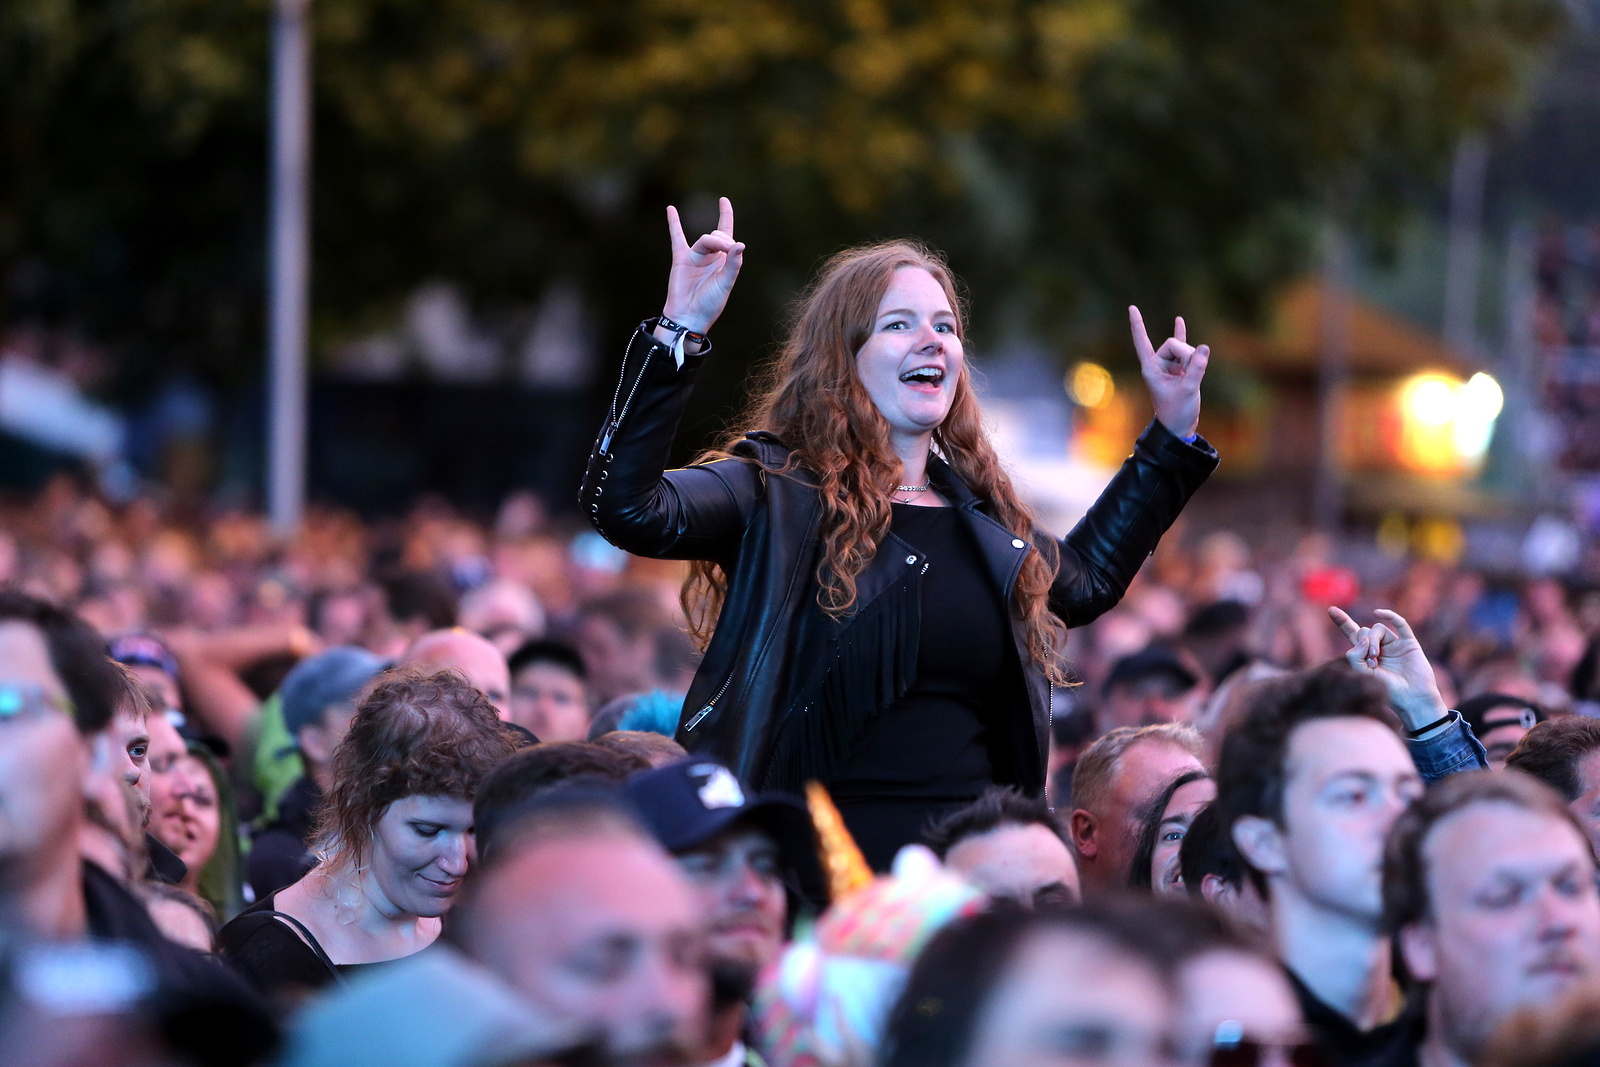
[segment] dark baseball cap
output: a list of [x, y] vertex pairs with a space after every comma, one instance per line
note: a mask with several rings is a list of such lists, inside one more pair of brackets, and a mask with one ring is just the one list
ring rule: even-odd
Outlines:
[[1179, 682], [1182, 689], [1189, 690], [1199, 683], [1201, 677], [1173, 650], [1161, 645], [1152, 645], [1143, 650], [1118, 659], [1111, 668], [1103, 687], [1103, 692], [1109, 692], [1116, 687], [1136, 684], [1150, 677], [1164, 676]]
[[778, 847], [782, 865], [808, 886], [821, 883], [815, 832], [807, 808], [796, 799], [776, 794], [748, 796], [731, 770], [713, 761], [693, 757], [634, 775], [624, 787], [645, 825], [667, 851], [677, 854], [700, 846], [741, 820], [752, 823], [769, 833]]
[[1528, 730], [1547, 717], [1538, 705], [1519, 697], [1498, 693], [1485, 693], [1462, 702], [1457, 709], [1471, 727], [1475, 736], [1480, 738], [1490, 730], [1509, 725], [1520, 725]]
[[301, 661], [286, 675], [280, 691], [284, 724], [292, 738], [304, 726], [319, 722], [327, 708], [334, 704], [352, 700], [376, 674], [388, 666], [387, 661], [364, 649], [352, 646], [337, 646]]

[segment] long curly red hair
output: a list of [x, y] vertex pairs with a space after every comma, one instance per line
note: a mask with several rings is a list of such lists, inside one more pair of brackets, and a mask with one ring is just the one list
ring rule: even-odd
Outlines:
[[[901, 473], [901, 462], [891, 446], [889, 428], [858, 376], [856, 356], [871, 334], [879, 306], [896, 270], [907, 266], [925, 270], [940, 283], [956, 316], [956, 335], [965, 341], [964, 310], [953, 275], [940, 255], [917, 243], [897, 239], [834, 254], [798, 300], [787, 339], [735, 431], [721, 446], [700, 456], [700, 463], [728, 457], [746, 430], [763, 429], [775, 433], [792, 452], [786, 468], [803, 467], [817, 476], [823, 507], [823, 554], [818, 566], [818, 604], [833, 617], [847, 616], [855, 606], [858, 579], [891, 527], [891, 497]], [[1034, 539], [1034, 515], [1016, 492], [983, 429], [969, 364], [964, 361], [948, 416], [934, 434], [934, 448], [973, 492], [989, 503], [991, 515], [1015, 535], [1037, 545], [1024, 562], [1014, 588], [1012, 611], [1025, 622], [1031, 658], [1058, 684], [1066, 682], [1059, 655], [1067, 627], [1049, 610], [1048, 597], [1060, 561], [1052, 538]], [[726, 576], [713, 561], [696, 561], [681, 596], [692, 634], [702, 643], [708, 642], [726, 594]]]

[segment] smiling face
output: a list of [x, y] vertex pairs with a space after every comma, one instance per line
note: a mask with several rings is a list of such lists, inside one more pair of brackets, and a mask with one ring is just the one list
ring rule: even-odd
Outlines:
[[1424, 844], [1431, 919], [1403, 931], [1401, 942], [1408, 965], [1420, 980], [1431, 982], [1446, 1040], [1464, 1059], [1472, 1059], [1493, 1027], [1517, 1008], [1551, 1003], [1564, 992], [1600, 974], [1600, 900], [1595, 887], [1595, 863], [1587, 842], [1566, 822], [1550, 814], [1501, 803], [1473, 803], [1439, 821]]
[[1151, 867], [1152, 887], [1158, 893], [1184, 894], [1186, 890], [1182, 878], [1180, 863], [1180, 851], [1182, 842], [1195, 815], [1214, 800], [1217, 792], [1214, 780], [1205, 778], [1189, 782], [1175, 790], [1167, 805], [1157, 829], [1157, 836], [1152, 855]]
[[185, 754], [176, 760], [166, 776], [170, 789], [153, 827], [156, 834], [189, 868], [183, 886], [192, 890], [198, 887], [201, 871], [217, 849], [220, 830], [220, 812], [215, 784], [207, 766], [200, 758]]
[[924, 440], [944, 422], [953, 404], [964, 363], [963, 345], [957, 330], [958, 320], [943, 285], [925, 268], [908, 266], [897, 269], [879, 305], [868, 338], [856, 355], [857, 372], [875, 406], [889, 424], [892, 439], [900, 446]]
[[462, 798], [413, 794], [392, 803], [375, 826], [367, 865], [370, 877], [385, 900], [396, 910], [423, 917], [438, 917], [450, 908], [474, 857], [472, 802]]

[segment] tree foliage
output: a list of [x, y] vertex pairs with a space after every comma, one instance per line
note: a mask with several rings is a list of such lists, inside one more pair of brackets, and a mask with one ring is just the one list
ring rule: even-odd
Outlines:
[[[1513, 102], [1559, 17], [1553, 0], [675, 0], [313, 0], [316, 48], [315, 313], [323, 341], [372, 325], [421, 280], [450, 277], [482, 301], [526, 301], [554, 276], [578, 276], [601, 313], [627, 321], [650, 311], [665, 276], [663, 204], [733, 196], [753, 255], [731, 333], [752, 346], [769, 338], [774, 313], [820, 256], [848, 242], [909, 232], [947, 249], [992, 318], [1017, 327], [1095, 322], [1103, 306], [1177, 298], [1242, 310], [1303, 253], [1303, 220], [1334, 196], [1371, 206], [1433, 181], [1462, 131], [1495, 123]], [[0, 18], [0, 258], [14, 315], [54, 309], [108, 340], [224, 379], [257, 373], [270, 0], [9, 0]]]

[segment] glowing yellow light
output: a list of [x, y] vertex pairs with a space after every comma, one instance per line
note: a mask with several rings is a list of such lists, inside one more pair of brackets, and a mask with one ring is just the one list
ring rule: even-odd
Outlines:
[[1410, 542], [1410, 531], [1408, 522], [1405, 516], [1397, 512], [1390, 512], [1381, 519], [1376, 531], [1376, 539], [1378, 546], [1385, 554], [1396, 557], [1403, 557], [1407, 554]]
[[1457, 521], [1447, 518], [1431, 518], [1418, 521], [1413, 530], [1413, 543], [1418, 555], [1425, 559], [1452, 565], [1459, 561], [1465, 546], [1464, 531]]
[[1491, 440], [1494, 424], [1505, 403], [1502, 389], [1492, 376], [1480, 371], [1464, 382], [1443, 373], [1427, 372], [1408, 379], [1400, 386], [1399, 399], [1403, 421], [1400, 445], [1401, 462], [1415, 470], [1436, 474], [1463, 473], [1480, 467]]
[[1103, 407], [1111, 401], [1115, 394], [1114, 380], [1108, 370], [1097, 364], [1088, 361], [1079, 363], [1068, 372], [1067, 389], [1073, 401], [1084, 408], [1095, 409]]
[[1504, 396], [1502, 389], [1493, 377], [1483, 372], [1474, 373], [1461, 390], [1462, 414], [1470, 417], [1477, 421], [1491, 421], [1496, 418], [1503, 408]]
[[1426, 373], [1418, 375], [1407, 381], [1403, 388], [1403, 400], [1407, 414], [1417, 423], [1423, 426], [1436, 427], [1450, 423], [1453, 419], [1461, 386], [1456, 380], [1442, 374]]

